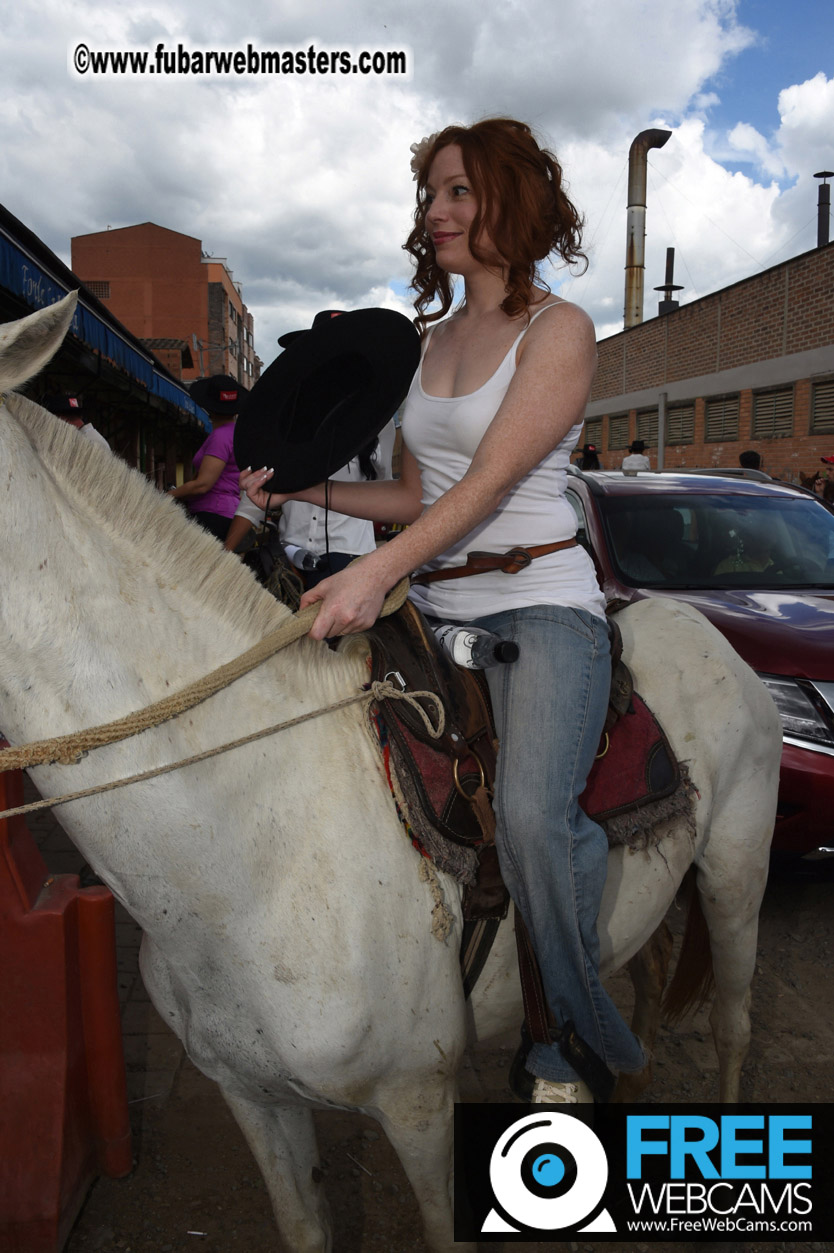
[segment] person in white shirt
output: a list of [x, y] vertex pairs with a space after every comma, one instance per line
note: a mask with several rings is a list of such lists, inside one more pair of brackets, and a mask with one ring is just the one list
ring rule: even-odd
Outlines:
[[[293, 559], [293, 548], [310, 551], [316, 554], [318, 561], [314, 570], [305, 570], [305, 582], [309, 589], [325, 578], [345, 568], [355, 557], [372, 552], [376, 547], [373, 523], [365, 519], [354, 518], [318, 505], [289, 499], [283, 506], [279, 528], [280, 537], [289, 557]], [[331, 475], [331, 481], [362, 482], [371, 476], [363, 472], [361, 455]]]
[[[290, 561], [296, 566], [298, 551], [314, 553], [318, 564], [312, 569], [304, 568], [304, 582], [308, 588], [343, 569], [356, 557], [372, 552], [376, 546], [373, 523], [368, 520], [351, 517], [320, 505], [288, 499], [283, 505], [279, 525], [280, 540]], [[244, 493], [225, 544], [226, 549], [234, 550], [251, 526], [258, 525], [264, 513]], [[377, 478], [372, 448], [365, 448], [360, 454], [330, 476], [332, 481], [361, 482]]]
[[645, 453], [645, 443], [641, 440], [635, 440], [629, 446], [629, 455], [624, 458], [621, 468], [625, 471], [630, 471], [649, 470], [651, 467], [650, 459]]
[[107, 441], [90, 422], [86, 421], [82, 415], [83, 403], [81, 396], [60, 394], [47, 396], [42, 401], [43, 407], [77, 429], [80, 435], [92, 442], [106, 448], [108, 452], [112, 451]]

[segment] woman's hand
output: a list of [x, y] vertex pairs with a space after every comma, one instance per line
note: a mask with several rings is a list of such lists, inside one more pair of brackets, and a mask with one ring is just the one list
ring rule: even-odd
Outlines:
[[320, 640], [346, 634], [358, 633], [368, 628], [376, 621], [388, 589], [366, 559], [352, 563], [347, 569], [322, 581], [303, 595], [300, 608], [319, 603], [320, 609], [309, 634], [312, 639]]
[[239, 487], [259, 509], [265, 511], [271, 507], [276, 508], [290, 498], [286, 494], [272, 493], [264, 489], [264, 484], [274, 475], [274, 468], [265, 467], [254, 471], [248, 467], [239, 474]]

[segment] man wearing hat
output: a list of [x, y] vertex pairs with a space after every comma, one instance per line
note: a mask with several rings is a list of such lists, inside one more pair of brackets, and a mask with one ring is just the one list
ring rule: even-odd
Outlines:
[[578, 450], [580, 455], [577, 464], [580, 470], [585, 471], [595, 471], [601, 469], [598, 453], [596, 445], [590, 443], [586, 443]]
[[58, 394], [45, 396], [41, 406], [48, 411], [76, 428], [81, 435], [92, 442], [111, 450], [107, 441], [83, 415], [83, 398], [76, 394]]
[[629, 446], [629, 455], [624, 458], [621, 468], [625, 471], [630, 471], [649, 470], [651, 467], [650, 459], [644, 452], [646, 446], [644, 441], [638, 439], [632, 442]]
[[825, 467], [825, 476], [823, 481], [822, 492], [823, 499], [830, 503], [834, 503], [834, 455], [827, 457], [821, 457], [821, 461]]
[[213, 430], [191, 460], [197, 476], [167, 493], [175, 499], [182, 500], [195, 519], [221, 541], [225, 539], [240, 500], [239, 471], [233, 453], [234, 423], [243, 395], [243, 387], [231, 375], [216, 375], [195, 380], [190, 389], [190, 396], [209, 414]]

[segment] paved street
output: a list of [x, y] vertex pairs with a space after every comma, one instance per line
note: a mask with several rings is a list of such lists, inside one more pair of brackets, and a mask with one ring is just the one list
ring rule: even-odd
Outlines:
[[[119, 993], [122, 1006], [128, 1092], [137, 1168], [127, 1180], [100, 1179], [92, 1190], [65, 1251], [71, 1253], [186, 1253], [199, 1244], [208, 1253], [272, 1253], [277, 1243], [266, 1190], [241, 1135], [214, 1084], [202, 1077], [149, 1003], [138, 973], [139, 927], [116, 906]], [[834, 1022], [834, 918], [830, 909], [834, 880], [830, 869], [772, 873], [761, 916], [759, 955], [753, 1002], [753, 1040], [743, 1083], [744, 1100], [830, 1101], [834, 1095], [829, 1058]], [[421, 1253], [416, 1207], [401, 1168], [376, 1124], [360, 1115], [332, 1112], [315, 1115], [339, 1253]], [[706, 1008], [675, 1027], [662, 1027], [655, 1049], [654, 1083], [645, 1097], [648, 1101], [681, 1100], [702, 1104], [715, 1100], [717, 1071]], [[510, 1037], [476, 1050], [463, 1069], [461, 1089], [466, 1101], [511, 1100], [506, 1080], [514, 1042]], [[30, 826], [52, 873], [78, 873], [83, 861], [48, 811], [30, 818]], [[612, 993], [625, 1010], [631, 995], [627, 979], [620, 974], [612, 983]], [[782, 1253], [808, 1253], [823, 1246], [783, 1241]], [[775, 1246], [755, 1243], [733, 1246], [754, 1253]], [[523, 1245], [565, 1253], [575, 1245]], [[655, 1245], [656, 1253], [670, 1253], [690, 1246]], [[680, 930], [681, 918], [672, 913], [673, 929]], [[582, 1245], [605, 1253], [606, 1245]], [[27, 784], [27, 800], [36, 798]]]

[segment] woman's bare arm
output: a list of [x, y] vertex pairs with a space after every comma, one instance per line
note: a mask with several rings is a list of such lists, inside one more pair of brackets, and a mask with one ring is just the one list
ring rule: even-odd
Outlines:
[[335, 512], [376, 522], [391, 522], [410, 523], [420, 516], [422, 504], [419, 468], [414, 457], [404, 449], [403, 453], [400, 478], [396, 480], [342, 481], [332, 480], [295, 493], [269, 493], [269, 481], [274, 471], [265, 467], [255, 471], [248, 469], [241, 472], [240, 487], [260, 509], [274, 508], [288, 500], [301, 501], [321, 507], [326, 505]]
[[209, 455], [204, 455], [196, 477], [181, 485], [168, 491], [168, 495], [176, 499], [185, 499], [204, 495], [215, 485], [227, 463], [222, 459]]

